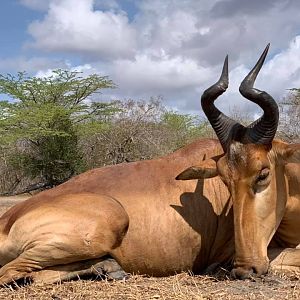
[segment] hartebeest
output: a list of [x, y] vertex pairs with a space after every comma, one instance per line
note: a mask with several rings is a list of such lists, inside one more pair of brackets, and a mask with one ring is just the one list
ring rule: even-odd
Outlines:
[[186, 270], [199, 273], [208, 269], [213, 265], [227, 263], [234, 260], [233, 277], [245, 278], [254, 273], [260, 275], [267, 272], [270, 257], [272, 268], [300, 269], [300, 250], [295, 248], [300, 242], [300, 178], [299, 173], [300, 147], [273, 140], [278, 122], [278, 109], [276, 103], [268, 93], [252, 88], [267, 53], [266, 49], [257, 64], [241, 84], [240, 90], [243, 96], [256, 103], [264, 110], [263, 117], [246, 128], [224, 115], [212, 103], [226, 90], [228, 83], [228, 64], [226, 58], [220, 80], [203, 93], [202, 106], [220, 141], [214, 140], [199, 140], [163, 158], [95, 169], [82, 174], [55, 188], [42, 192], [26, 201], [13, 207], [0, 218], [0, 265], [0, 285], [22, 277], [30, 276], [37, 281], [51, 282], [68, 279], [81, 274], [104, 271], [115, 278], [125, 276], [119, 265], [127, 272], [163, 276]]

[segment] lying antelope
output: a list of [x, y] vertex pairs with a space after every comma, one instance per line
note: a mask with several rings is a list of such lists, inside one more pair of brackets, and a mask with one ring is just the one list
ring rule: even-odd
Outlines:
[[258, 62], [241, 84], [240, 91], [243, 96], [259, 105], [264, 111], [263, 116], [246, 128], [227, 117], [214, 106], [214, 102], [228, 87], [228, 63], [226, 57], [221, 77], [218, 82], [205, 91], [202, 96], [202, 107], [217, 135], [218, 140], [208, 139], [197, 141], [163, 158], [104, 167], [86, 172], [53, 189], [42, 192], [8, 210], [0, 219], [1, 244], [0, 249], [0, 284], [5, 284], [23, 277], [30, 277], [35, 281], [52, 282], [69, 279], [88, 273], [105, 273], [114, 278], [123, 278], [127, 272], [162, 276], [174, 274], [186, 270], [199, 273], [209, 270], [212, 266], [225, 264], [234, 260], [232, 275], [236, 278], [246, 278], [254, 274], [260, 275], [265, 274], [270, 266], [274, 269], [300, 270], [300, 249], [295, 248], [300, 244], [300, 146], [273, 140], [278, 124], [278, 106], [268, 93], [252, 87], [268, 52], [268, 46]]

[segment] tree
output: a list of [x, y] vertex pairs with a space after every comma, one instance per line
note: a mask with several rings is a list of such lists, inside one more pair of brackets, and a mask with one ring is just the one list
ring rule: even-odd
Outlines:
[[200, 137], [207, 137], [211, 135], [209, 129], [208, 122], [203, 122], [197, 117], [186, 114], [184, 115], [173, 111], [169, 111], [162, 103], [160, 97], [156, 98], [151, 98], [148, 102], [131, 100], [115, 102], [116, 107], [119, 108], [119, 112], [113, 115], [108, 126], [99, 131], [94, 135], [85, 135], [81, 141], [84, 154], [87, 159], [89, 168], [120, 163], [149, 159], [165, 155], [174, 151]]
[[82, 142], [85, 155], [87, 158], [89, 168], [99, 166], [115, 164], [152, 158], [153, 156], [162, 155], [160, 148], [162, 143], [158, 141], [159, 137], [157, 133], [159, 130], [159, 122], [162, 114], [165, 108], [162, 105], [159, 100], [153, 98], [148, 102], [130, 100], [124, 101], [114, 101], [114, 107], [118, 109], [118, 112], [114, 114], [110, 120], [109, 126], [105, 126], [102, 131], [98, 131], [95, 135], [83, 136]]
[[0, 144], [6, 146], [17, 145], [17, 155], [13, 155], [10, 160], [16, 169], [22, 169], [25, 175], [42, 180], [45, 186], [54, 186], [66, 180], [71, 176], [81, 171], [84, 167], [84, 162], [78, 147], [78, 139], [80, 132], [94, 131], [103, 125], [112, 114], [116, 111], [112, 104], [100, 103], [93, 102], [90, 97], [104, 88], [114, 88], [113, 82], [107, 78], [95, 74], [84, 78], [80, 76], [80, 72], [63, 70], [54, 70], [52, 76], [46, 77], [30, 77], [24, 72], [20, 73], [15, 77], [10, 75], [4, 76], [0, 74], [0, 93], [8, 95], [12, 100], [0, 102]]
[[278, 133], [278, 137], [283, 139], [289, 142], [300, 142], [300, 129], [299, 125], [300, 121], [300, 89], [293, 88], [287, 96], [283, 100], [280, 104], [280, 123]]
[[181, 114], [177, 112], [171, 111], [167, 111], [162, 117], [162, 125], [166, 127], [166, 129], [169, 133], [167, 137], [165, 137], [169, 139], [169, 143], [172, 145], [173, 151], [191, 142], [200, 137], [203, 137], [208, 135], [207, 127], [207, 123], [203, 122], [197, 117], [192, 115], [186, 114]]

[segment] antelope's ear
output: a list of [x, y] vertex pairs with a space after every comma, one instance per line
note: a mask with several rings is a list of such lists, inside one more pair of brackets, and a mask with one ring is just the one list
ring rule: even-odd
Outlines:
[[176, 178], [176, 180], [183, 180], [202, 179], [211, 178], [216, 176], [218, 175], [217, 166], [217, 162], [213, 159], [207, 159], [203, 161], [199, 164], [200, 165], [190, 167], [185, 170], [179, 174]]
[[280, 152], [281, 152], [282, 157], [286, 163], [300, 163], [300, 144], [287, 144], [289, 145], [284, 145], [281, 150]]

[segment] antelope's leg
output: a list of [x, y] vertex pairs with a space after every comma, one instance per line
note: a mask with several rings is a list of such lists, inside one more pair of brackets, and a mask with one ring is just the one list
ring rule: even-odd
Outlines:
[[[45, 202], [15, 221], [6, 238], [4, 246], [0, 248], [0, 262], [3, 266], [0, 270], [0, 286], [30, 274], [45, 269], [57, 268], [60, 273], [68, 278], [65, 272], [65, 265], [73, 265], [74, 269], [70, 271], [77, 275], [80, 270], [83, 275], [93, 264], [95, 270], [100, 262], [99, 270], [109, 275], [109, 268], [112, 263], [102, 262], [112, 251], [120, 246], [129, 226], [129, 218], [123, 207], [115, 200], [107, 196], [85, 193], [86, 194], [66, 195], [54, 199], [49, 206]], [[99, 260], [85, 267], [76, 266], [77, 262], [94, 261], [97, 257]], [[114, 275], [112, 270], [111, 277], [119, 277], [118, 273]]]
[[113, 279], [118, 280], [127, 279], [128, 277], [128, 275], [122, 268], [115, 259], [112, 258], [108, 258], [94, 265], [93, 266], [93, 271], [95, 275], [97, 275], [102, 272], [104, 271], [104, 273], [107, 277], [109, 279]]
[[99, 276], [105, 276], [109, 279], [113, 279], [118, 280], [125, 279], [129, 276], [113, 258], [102, 258], [83, 261], [76, 262], [64, 265], [53, 266], [43, 269], [43, 266], [38, 262], [31, 261], [25, 258], [21, 255], [0, 269], [0, 285], [4, 285], [25, 277], [32, 279], [35, 283], [52, 283], [76, 279], [85, 276], [90, 276], [94, 275]]
[[29, 274], [29, 277], [33, 279], [34, 283], [38, 284], [47, 283], [53, 283], [65, 281], [91, 276], [104, 276], [109, 279], [113, 279], [118, 280], [125, 279], [129, 276], [113, 258], [103, 258], [90, 260], [71, 263], [72, 264], [53, 266], [49, 267], [40, 271]]
[[300, 272], [300, 249], [298, 248], [272, 248], [268, 250], [268, 254], [270, 259], [270, 270], [275, 271], [281, 271], [284, 273], [296, 272]]
[[3, 266], [0, 270], [0, 286], [11, 283], [12, 282], [24, 277], [34, 270], [38, 270], [43, 268], [37, 263], [29, 260], [25, 258], [20, 255], [20, 256]]

